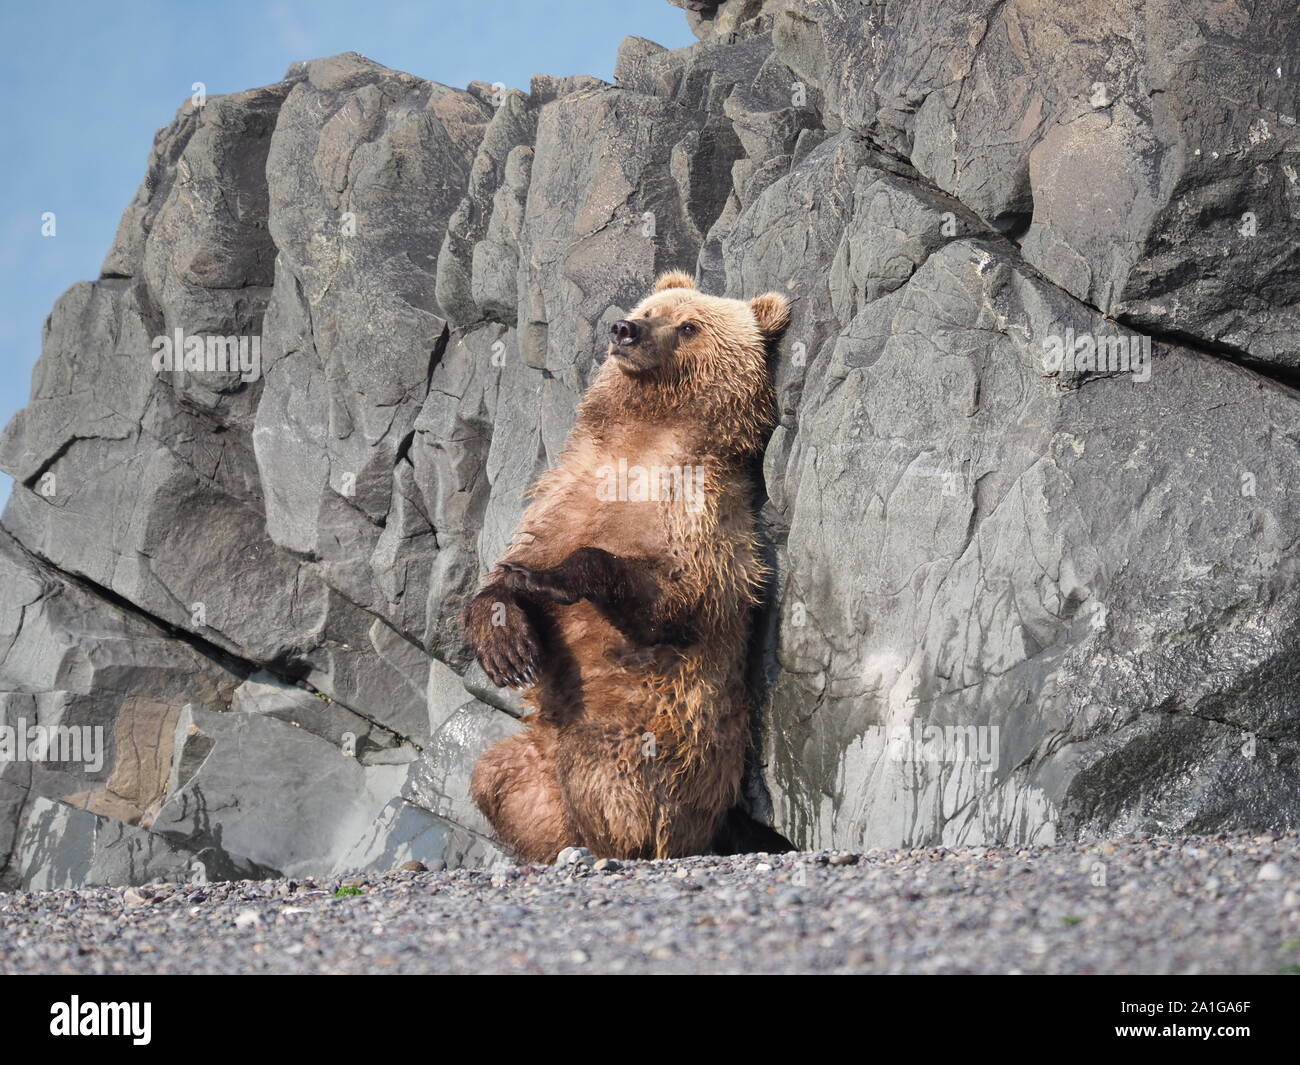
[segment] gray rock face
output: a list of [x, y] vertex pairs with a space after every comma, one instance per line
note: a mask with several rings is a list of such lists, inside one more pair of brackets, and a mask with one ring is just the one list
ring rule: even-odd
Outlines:
[[1300, 51], [1300, 20], [1287, 0], [1240, 4], [1087, 0], [1077, 3], [1005, 3], [1001, 0], [919, 0], [913, 3], [790, 3], [773, 15], [777, 55], [821, 91], [847, 127], [909, 159], [924, 178], [1003, 230], [1024, 235], [1023, 258], [1064, 290], [1105, 313], [1158, 333], [1178, 335], [1260, 362], [1296, 365], [1300, 294], [1295, 221], [1299, 215], [1300, 87], [1295, 65]]
[[1296, 129], [1300, 17], [1280, 0], [1233, 3], [681, 1], [700, 43], [674, 52], [632, 37], [619, 50], [615, 81], [537, 76], [527, 91], [437, 86], [351, 54], [294, 65], [280, 84], [184, 107], [157, 142], [99, 280], [72, 287], [50, 314], [30, 403], [0, 438], [0, 465], [15, 477], [0, 554], [0, 888], [385, 870], [409, 860], [477, 865], [501, 859], [468, 795], [468, 773], [482, 749], [518, 727], [519, 705], [472, 664], [456, 618], [514, 528], [528, 483], [557, 458], [608, 328], [665, 268], [692, 269], [707, 289], [736, 297], [779, 288], [794, 298], [794, 320], [774, 364], [782, 411], [764, 460], [764, 516], [776, 578], [757, 626], [751, 675], [762, 706], [745, 794], [750, 807], [804, 847], [1009, 843], [1142, 832], [1294, 827], [1300, 822], [1297, 514], [1300, 336], [1300, 152]]

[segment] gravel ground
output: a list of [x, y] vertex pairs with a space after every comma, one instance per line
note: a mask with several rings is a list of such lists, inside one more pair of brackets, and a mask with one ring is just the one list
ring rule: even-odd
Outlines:
[[478, 972], [779, 973], [1300, 973], [1300, 841], [1294, 833], [1157, 839], [1037, 848], [948, 848], [718, 857], [591, 866], [589, 856], [568, 866], [523, 866], [481, 871], [404, 871], [342, 879], [191, 884], [0, 894], [0, 973], [474, 973]]

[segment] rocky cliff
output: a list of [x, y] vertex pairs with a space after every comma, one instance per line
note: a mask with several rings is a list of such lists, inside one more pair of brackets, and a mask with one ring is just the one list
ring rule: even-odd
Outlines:
[[386, 869], [408, 858], [479, 864], [498, 855], [466, 795], [469, 766], [487, 744], [517, 727], [517, 706], [471, 663], [455, 617], [512, 530], [526, 485], [557, 456], [610, 324], [635, 303], [656, 271], [680, 266], [722, 295], [784, 289], [796, 309], [776, 367], [782, 418], [765, 455], [763, 515], [777, 574], [754, 641], [752, 679], [762, 707], [746, 801], [805, 848], [1025, 840], [1300, 824], [1300, 200], [1300, 17], [1289, 0], [680, 0], [700, 42], [675, 52], [629, 37], [615, 79], [535, 77], [528, 91], [437, 85], [349, 54], [294, 65], [280, 84], [184, 106], [156, 144], [98, 280], [69, 289], [48, 317], [30, 403], [0, 439], [0, 465], [15, 477], [0, 552], [0, 888]]

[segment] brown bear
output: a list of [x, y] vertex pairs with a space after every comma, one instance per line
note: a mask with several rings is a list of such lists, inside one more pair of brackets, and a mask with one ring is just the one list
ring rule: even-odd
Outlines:
[[523, 861], [552, 862], [566, 846], [586, 846], [599, 858], [665, 858], [705, 852], [737, 800], [751, 723], [743, 670], [752, 613], [767, 576], [753, 516], [754, 463], [774, 422], [774, 396], [766, 354], [788, 323], [789, 301], [776, 292], [745, 301], [704, 295], [688, 275], [676, 271], [660, 276], [651, 293], [632, 313], [612, 326], [607, 359], [585, 395], [559, 464], [538, 479], [511, 545], [464, 611], [463, 623], [480, 664], [495, 685], [521, 688], [530, 712], [523, 732], [496, 744], [476, 763], [471, 794], [504, 843]]

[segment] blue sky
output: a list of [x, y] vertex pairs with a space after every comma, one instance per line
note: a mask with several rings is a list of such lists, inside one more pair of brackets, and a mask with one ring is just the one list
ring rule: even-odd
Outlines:
[[[644, 36], [674, 49], [693, 42], [684, 13], [664, 0], [453, 0], [345, 2], [341, 0], [232, 0], [217, 4], [183, 4], [178, 1], [0, 0], [0, 36], [9, 46], [0, 72], [5, 160], [0, 176], [0, 425], [26, 404], [44, 320], [57, 296], [76, 281], [96, 278], [120, 217], [142, 179], [152, 139], [200, 80], [211, 96], [277, 81], [292, 61], [354, 50], [397, 69], [461, 88], [475, 79], [526, 89], [532, 73], [612, 75], [618, 44], [625, 35]], [[41, 236], [43, 213], [56, 213], [57, 236]], [[0, 505], [9, 497], [10, 479], [0, 473]]]

